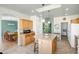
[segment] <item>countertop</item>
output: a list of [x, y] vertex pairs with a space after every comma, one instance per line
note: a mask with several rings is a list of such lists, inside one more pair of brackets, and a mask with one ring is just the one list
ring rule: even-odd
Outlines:
[[36, 35], [36, 39], [40, 40], [39, 39], [47, 40], [51, 40], [52, 38], [52, 40], [58, 35], [54, 34], [39, 34], [41, 35]]

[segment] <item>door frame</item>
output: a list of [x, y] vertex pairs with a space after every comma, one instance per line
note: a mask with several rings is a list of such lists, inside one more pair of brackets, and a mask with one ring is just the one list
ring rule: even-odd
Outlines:
[[[68, 22], [61, 22], [61, 34], [62, 32], [62, 23], [66, 23], [67, 25], [67, 39], [68, 37]], [[62, 37], [62, 34], [61, 35]]]

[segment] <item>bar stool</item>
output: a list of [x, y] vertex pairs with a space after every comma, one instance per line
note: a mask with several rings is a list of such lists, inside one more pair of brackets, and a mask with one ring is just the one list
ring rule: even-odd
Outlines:
[[37, 53], [38, 55], [38, 40], [35, 40], [34, 47], [34, 53]]

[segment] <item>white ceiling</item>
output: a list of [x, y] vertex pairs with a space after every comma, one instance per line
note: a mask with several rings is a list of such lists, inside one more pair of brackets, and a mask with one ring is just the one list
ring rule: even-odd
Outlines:
[[[77, 4], [63, 4], [61, 8], [57, 8], [57, 9], [50, 10], [50, 12], [46, 12], [48, 11], [41, 13], [39, 13], [34, 10], [36, 9], [42, 7], [42, 4], [0, 4], [0, 7], [3, 7], [11, 9], [17, 11], [21, 13], [26, 14], [31, 16], [32, 15], [41, 15], [42, 14], [47, 15], [52, 17], [53, 16], [64, 16], [65, 13], [69, 15], [72, 15], [79, 14], [79, 5]], [[65, 11], [66, 8], [69, 8], [69, 11]], [[35, 11], [33, 13], [32, 10], [33, 10]]]

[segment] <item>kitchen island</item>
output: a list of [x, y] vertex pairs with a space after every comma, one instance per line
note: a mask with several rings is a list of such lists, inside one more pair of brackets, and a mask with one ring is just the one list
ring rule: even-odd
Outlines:
[[57, 36], [54, 34], [42, 34], [38, 36], [37, 35], [38, 41], [38, 46], [39, 44], [38, 53], [41, 54], [55, 54], [57, 49]]

